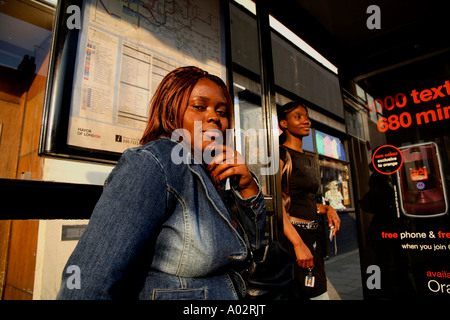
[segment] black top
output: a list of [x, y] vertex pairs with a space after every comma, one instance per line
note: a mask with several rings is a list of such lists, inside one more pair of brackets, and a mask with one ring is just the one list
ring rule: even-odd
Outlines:
[[[286, 164], [286, 150], [288, 150], [291, 156], [292, 162], [292, 172], [289, 181], [289, 194], [291, 198], [291, 202], [289, 212], [290, 216], [307, 220], [315, 220], [317, 213], [316, 200], [316, 196], [319, 186], [319, 180], [314, 169], [313, 162], [309, 156], [304, 153], [285, 147], [280, 147], [280, 159]], [[286, 172], [282, 178], [282, 187], [284, 191], [286, 187]]]

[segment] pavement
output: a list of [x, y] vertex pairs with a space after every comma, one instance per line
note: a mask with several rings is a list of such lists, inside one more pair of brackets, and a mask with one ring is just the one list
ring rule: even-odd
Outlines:
[[325, 261], [325, 269], [328, 280], [328, 291], [330, 300], [363, 300], [363, 295], [359, 254], [359, 250], [356, 249], [351, 251], [332, 257]]

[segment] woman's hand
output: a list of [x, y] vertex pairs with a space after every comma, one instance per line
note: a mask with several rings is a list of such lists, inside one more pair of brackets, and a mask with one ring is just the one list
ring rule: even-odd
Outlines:
[[233, 182], [239, 189], [241, 195], [244, 199], [258, 194], [259, 189], [242, 156], [236, 151], [223, 145], [213, 145], [208, 148], [214, 149], [217, 155], [213, 159], [206, 169], [211, 172], [210, 174], [213, 179], [223, 180], [231, 176]]
[[297, 258], [297, 262], [300, 267], [304, 268], [308, 268], [314, 266], [313, 256], [309, 248], [305, 245], [303, 241], [302, 240], [299, 244], [294, 246], [295, 253]]
[[317, 204], [319, 214], [325, 214], [327, 215], [328, 223], [330, 228], [334, 225], [334, 229], [332, 235], [334, 236], [336, 233], [340, 228], [340, 224], [341, 222], [339, 217], [335, 209], [329, 205]]

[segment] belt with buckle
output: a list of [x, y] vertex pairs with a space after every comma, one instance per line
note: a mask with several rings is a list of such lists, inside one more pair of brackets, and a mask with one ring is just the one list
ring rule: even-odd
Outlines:
[[319, 225], [320, 224], [316, 221], [305, 222], [303, 221], [290, 220], [290, 221], [292, 225], [300, 227], [304, 229], [313, 230], [318, 229]]

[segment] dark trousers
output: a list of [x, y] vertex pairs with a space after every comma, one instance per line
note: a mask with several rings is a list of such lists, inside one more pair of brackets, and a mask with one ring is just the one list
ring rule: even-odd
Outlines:
[[[307, 268], [299, 267], [297, 263], [295, 264], [294, 271], [296, 283], [297, 285], [298, 295], [300, 299], [308, 299], [324, 293], [327, 291], [327, 280], [325, 270], [323, 257], [327, 251], [327, 244], [324, 240], [324, 230], [322, 224], [319, 222], [319, 226], [316, 230], [307, 229], [294, 225], [295, 228], [304, 242], [308, 247], [313, 255], [314, 259], [314, 267], [311, 271], [315, 279], [313, 288], [305, 286], [305, 279], [309, 272]], [[289, 246], [289, 251], [295, 255], [294, 250], [292, 245]]]

